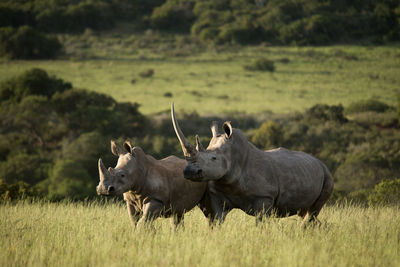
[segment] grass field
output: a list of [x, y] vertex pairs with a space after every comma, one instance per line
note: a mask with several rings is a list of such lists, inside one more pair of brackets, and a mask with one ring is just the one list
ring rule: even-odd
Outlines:
[[263, 224], [256, 227], [254, 218], [239, 211], [231, 212], [223, 225], [211, 230], [198, 208], [187, 214], [184, 227], [175, 232], [171, 230], [169, 219], [160, 219], [155, 222], [154, 229], [142, 229], [135, 231], [130, 225], [125, 207], [119, 203], [98, 204], [94, 203], [67, 203], [61, 204], [39, 202], [33, 203], [19, 202], [15, 204], [0, 204], [0, 266], [233, 266], [400, 266], [400, 219], [398, 208], [364, 208], [347, 205], [342, 207], [332, 206], [324, 208], [320, 215], [321, 227], [301, 229], [299, 218], [293, 217], [282, 219], [267, 219]]
[[[119, 101], [129, 101], [141, 103], [140, 111], [146, 114], [152, 114], [169, 109], [169, 102], [174, 101], [178, 110], [195, 111], [201, 115], [232, 112], [257, 113], [269, 110], [279, 114], [294, 111], [299, 111], [318, 103], [347, 105], [354, 101], [371, 98], [379, 99], [392, 105], [396, 103], [396, 97], [400, 92], [400, 46], [372, 47], [348, 46], [314, 47], [269, 47], [265, 46], [245, 47], [230, 47], [218, 49], [206, 49], [202, 52], [191, 53], [186, 51], [185, 56], [171, 56], [167, 53], [143, 49], [139, 51], [122, 47], [129, 47], [129, 43], [123, 45], [115, 40], [98, 47], [93, 45], [89, 50], [81, 49], [79, 54], [67, 60], [35, 61], [0, 61], [0, 82], [34, 67], [43, 68], [51, 74], [71, 82], [76, 88], [83, 88], [109, 94]], [[252, 72], [244, 70], [243, 66], [262, 56], [275, 61], [276, 71], [272, 73], [266, 72]], [[141, 77], [140, 73], [149, 69], [154, 69], [154, 76], [145, 78]], [[165, 93], [171, 93], [172, 97], [166, 97]]]

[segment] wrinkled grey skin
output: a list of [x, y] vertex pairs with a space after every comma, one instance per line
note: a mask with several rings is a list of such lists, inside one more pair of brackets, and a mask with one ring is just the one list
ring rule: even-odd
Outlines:
[[[136, 226], [140, 225], [144, 222], [150, 222], [159, 217], [172, 217], [172, 222], [176, 226], [180, 223], [183, 218], [185, 212], [190, 210], [202, 201], [205, 201], [206, 183], [197, 183], [183, 178], [183, 169], [186, 164], [185, 160], [172, 156], [166, 158], [161, 160], [156, 160], [151, 155], [146, 155], [140, 147], [132, 147], [129, 142], [124, 142], [124, 147], [128, 152], [124, 151], [111, 140], [111, 149], [114, 155], [119, 156], [116, 168], [106, 168], [100, 158], [98, 164], [100, 180], [99, 184], [96, 189], [99, 195], [103, 195], [110, 196], [123, 194], [131, 221]], [[200, 204], [200, 208], [205, 211]]]
[[257, 221], [273, 213], [280, 217], [289, 216], [297, 214], [304, 218], [303, 223], [314, 221], [333, 190], [333, 179], [327, 167], [319, 160], [306, 153], [291, 151], [284, 148], [262, 151], [249, 142], [240, 130], [232, 128], [230, 122], [224, 122], [223, 127], [223, 133], [219, 135], [215, 121], [211, 128], [213, 136], [206, 150], [196, 135], [196, 148], [189, 143], [182, 132], [175, 117], [174, 110], [172, 105], [171, 114], [174, 127], [187, 161], [187, 165], [184, 169], [184, 177], [190, 180], [200, 182], [208, 181], [211, 201], [212, 218], [218, 219], [219, 223], [223, 222], [228, 212], [236, 207], [250, 215], [257, 216]]

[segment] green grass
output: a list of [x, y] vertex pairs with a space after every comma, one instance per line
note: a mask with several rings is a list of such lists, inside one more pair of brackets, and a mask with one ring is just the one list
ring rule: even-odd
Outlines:
[[[340, 103], [346, 106], [355, 101], [371, 98], [377, 99], [392, 105], [396, 104], [396, 97], [400, 92], [400, 46], [371, 47], [351, 46], [311, 47], [268, 47], [264, 46], [242, 47], [209, 48], [191, 53], [190, 47], [184, 50], [185, 56], [170, 56], [169, 49], [128, 49], [128, 38], [118, 42], [116, 38], [103, 42], [98, 38], [99, 45], [94, 40], [91, 47], [79, 50], [70, 48], [70, 60], [32, 61], [0, 61], [0, 82], [33, 67], [43, 68], [51, 74], [71, 82], [76, 88], [83, 88], [109, 94], [119, 101], [137, 102], [141, 104], [140, 111], [146, 114], [152, 114], [169, 109], [170, 102], [174, 101], [178, 110], [195, 111], [201, 115], [233, 112], [258, 113], [269, 110], [278, 113], [301, 111], [317, 103], [336, 104]], [[246, 71], [243, 66], [261, 57], [275, 61], [276, 71], [272, 73]], [[149, 78], [143, 78], [138, 74], [148, 69], [154, 69], [154, 75]], [[167, 92], [172, 93], [172, 97], [164, 97]], [[284, 64], [281, 59], [289, 59]]]
[[363, 208], [355, 206], [332, 206], [324, 208], [320, 215], [321, 227], [302, 229], [298, 218], [268, 219], [261, 225], [256, 227], [254, 218], [237, 211], [230, 213], [222, 226], [211, 230], [197, 208], [186, 215], [184, 228], [175, 232], [171, 230], [169, 219], [159, 219], [155, 222], [153, 231], [144, 228], [136, 232], [130, 225], [125, 206], [117, 203], [101, 204], [66, 203], [62, 204], [37, 202], [32, 204], [25, 202], [19, 202], [15, 204], [0, 204], [0, 266], [7, 266], [400, 266], [400, 220], [398, 208]]

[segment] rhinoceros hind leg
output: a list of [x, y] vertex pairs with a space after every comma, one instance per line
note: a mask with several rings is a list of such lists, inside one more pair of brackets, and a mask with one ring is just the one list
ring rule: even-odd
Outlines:
[[330, 196], [333, 190], [333, 179], [330, 173], [326, 170], [324, 179], [324, 183], [320, 195], [314, 203], [308, 210], [307, 208], [307, 216], [304, 218], [303, 223], [308, 222], [320, 222], [317, 218], [324, 204], [326, 203]]

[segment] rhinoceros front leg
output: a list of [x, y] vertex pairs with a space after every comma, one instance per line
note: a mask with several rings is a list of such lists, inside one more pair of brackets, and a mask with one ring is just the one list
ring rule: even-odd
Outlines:
[[129, 217], [133, 225], [136, 227], [136, 225], [139, 219], [140, 219], [141, 212], [142, 211], [136, 208], [136, 207], [132, 205], [127, 202], [127, 208]]
[[253, 204], [253, 208], [254, 214], [256, 218], [256, 225], [257, 225], [262, 222], [263, 219], [270, 216], [272, 211], [274, 200], [273, 202], [273, 198], [266, 197], [264, 198], [258, 198]]
[[151, 223], [157, 218], [160, 216], [164, 208], [164, 206], [162, 202], [158, 200], [152, 199], [144, 203], [143, 208], [143, 214], [137, 224], [137, 228], [141, 228], [143, 224], [147, 224]]
[[211, 197], [211, 201], [212, 215], [209, 219], [209, 224], [212, 228], [213, 227], [218, 223], [218, 224], [222, 224], [224, 221], [227, 215], [232, 209], [231, 205], [230, 204], [226, 199], [214, 195], [212, 196]]
[[183, 227], [183, 219], [184, 215], [179, 213], [180, 214], [176, 213], [178, 214], [174, 214], [171, 219], [171, 225], [176, 231], [179, 226], [182, 227]]

